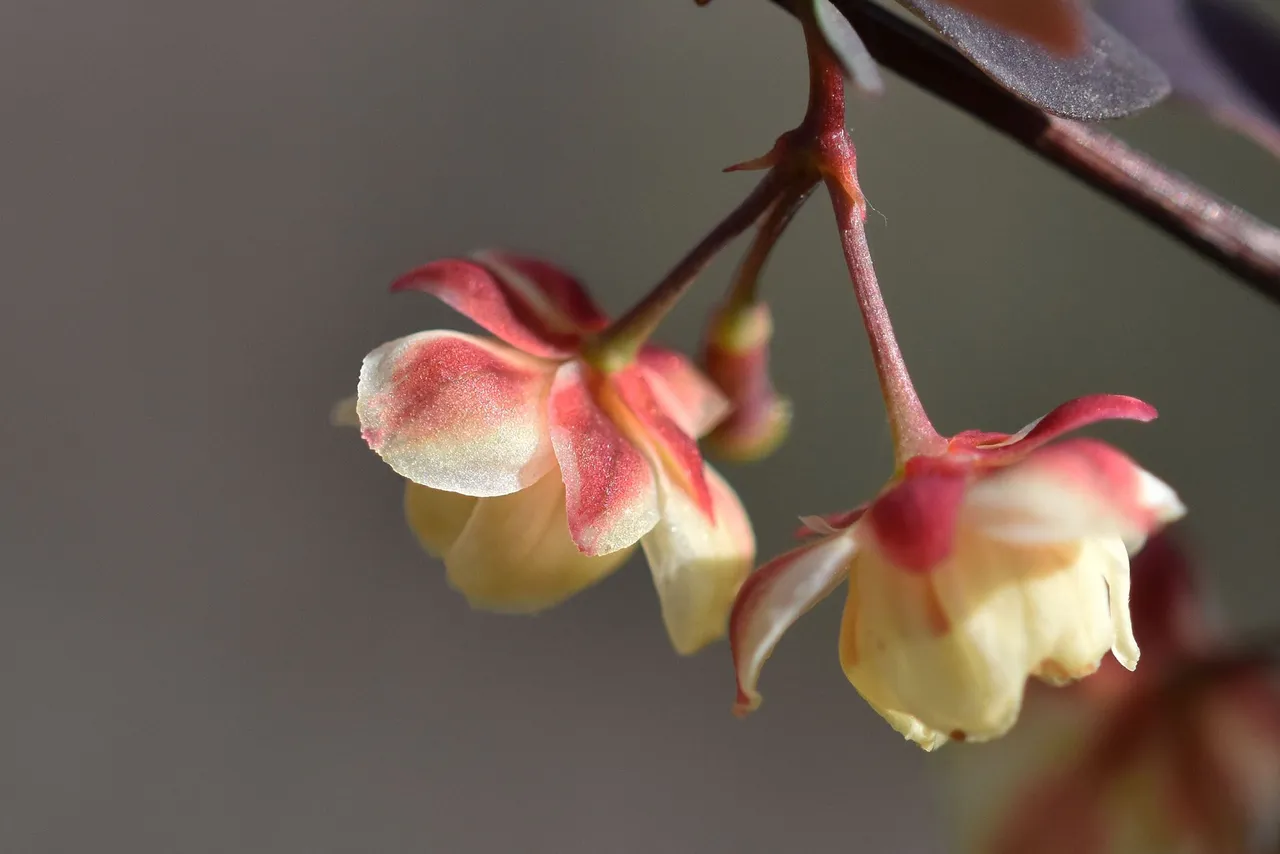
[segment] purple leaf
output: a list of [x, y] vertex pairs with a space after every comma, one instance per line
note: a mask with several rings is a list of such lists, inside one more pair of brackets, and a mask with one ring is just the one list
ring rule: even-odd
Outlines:
[[1280, 157], [1280, 32], [1262, 16], [1225, 0], [1102, 0], [1098, 11], [1165, 68], [1173, 85], [1175, 95], [1199, 104], [1219, 121], [1247, 135]]
[[1161, 68], [1096, 15], [1085, 11], [1085, 49], [1079, 55], [1066, 57], [1056, 55], [1025, 38], [1004, 32], [974, 15], [955, 9], [940, 0], [899, 0], [997, 83], [1047, 112], [1069, 118], [1093, 121], [1121, 117], [1147, 108], [1170, 93], [1169, 82]]
[[814, 17], [832, 54], [836, 57], [847, 75], [862, 92], [871, 95], [883, 94], [884, 86], [878, 67], [853, 27], [839, 10], [835, 8], [829, 0], [813, 0]]

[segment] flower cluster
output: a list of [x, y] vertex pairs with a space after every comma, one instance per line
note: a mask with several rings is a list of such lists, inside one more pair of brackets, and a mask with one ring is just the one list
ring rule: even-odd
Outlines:
[[[746, 167], [768, 169], [756, 189], [629, 312], [611, 322], [572, 275], [542, 260], [499, 252], [432, 262], [397, 279], [392, 290], [431, 293], [495, 337], [431, 330], [386, 343], [364, 357], [356, 398], [340, 412], [406, 484], [405, 517], [424, 548], [443, 560], [449, 581], [477, 608], [528, 613], [551, 607], [617, 569], [639, 542], [651, 568], [669, 638], [678, 653], [691, 653], [729, 632], [738, 685], [738, 712], [758, 706], [759, 671], [788, 626], [847, 578], [849, 590], [840, 640], [840, 660], [851, 683], [900, 733], [929, 750], [950, 739], [984, 740], [1000, 736], [1015, 723], [1028, 678], [1060, 684], [1092, 674], [1108, 651], [1131, 670], [1139, 659], [1128, 612], [1129, 560], [1151, 533], [1184, 512], [1173, 491], [1118, 450], [1093, 439], [1051, 440], [1101, 419], [1152, 420], [1155, 409], [1133, 398], [1101, 395], [1070, 401], [1016, 434], [967, 431], [946, 439], [935, 431], [912, 385], [876, 282], [863, 224], [866, 212], [845, 121], [844, 78], [813, 14], [802, 15], [810, 58], [810, 98], [804, 121]], [[758, 290], [764, 262], [793, 215], [819, 184], [827, 188], [894, 437], [895, 471], [879, 496], [852, 511], [806, 521], [812, 541], [751, 573], [756, 551], [751, 525], [733, 489], [703, 460], [697, 440], [734, 462], [762, 458], [786, 437], [792, 411], [768, 375], [773, 317]], [[650, 335], [717, 251], [754, 226], [756, 239], [704, 336], [701, 372], [682, 355], [647, 343]], [[968, 3], [1018, 27], [1019, 3]]]

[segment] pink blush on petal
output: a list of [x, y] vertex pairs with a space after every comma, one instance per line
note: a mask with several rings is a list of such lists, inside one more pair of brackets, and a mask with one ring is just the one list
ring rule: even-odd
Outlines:
[[927, 473], [909, 477], [876, 499], [866, 512], [864, 519], [869, 525], [881, 550], [894, 565], [906, 571], [919, 573], [928, 572], [947, 558], [952, 552], [959, 509], [964, 497], [967, 479], [957, 474]]
[[651, 529], [658, 520], [657, 488], [653, 470], [641, 451], [627, 438], [599, 405], [587, 383], [601, 379], [585, 375], [589, 369], [571, 361], [560, 368], [553, 384], [549, 407], [551, 439], [565, 482], [569, 529], [583, 553], [594, 555], [605, 554], [632, 544]]
[[661, 406], [643, 375], [637, 368], [628, 368], [611, 376], [610, 381], [624, 404], [645, 432], [649, 443], [658, 451], [662, 463], [673, 476], [673, 480], [688, 494], [707, 518], [714, 523], [714, 509], [702, 458], [695, 440], [685, 433]]
[[512, 411], [539, 403], [530, 393], [545, 384], [549, 377], [547, 368], [538, 364], [520, 365], [477, 347], [466, 346], [456, 339], [440, 338], [423, 342], [402, 356], [393, 370], [391, 391], [383, 400], [381, 426], [368, 428], [364, 434], [380, 439], [390, 434], [398, 434], [409, 440], [446, 433], [463, 437], [499, 429], [509, 421]]
[[497, 343], [459, 333], [436, 331], [416, 334], [381, 346], [366, 356], [361, 368], [356, 408], [363, 435], [370, 446], [399, 474], [420, 485], [476, 497], [504, 495], [531, 484], [555, 463], [547, 429], [545, 408], [554, 366]]
[[1086, 495], [1099, 499], [1138, 528], [1148, 529], [1156, 525], [1155, 511], [1144, 503], [1140, 468], [1125, 454], [1101, 441], [1081, 438], [1063, 442], [1040, 450], [1017, 465], [1034, 469]]

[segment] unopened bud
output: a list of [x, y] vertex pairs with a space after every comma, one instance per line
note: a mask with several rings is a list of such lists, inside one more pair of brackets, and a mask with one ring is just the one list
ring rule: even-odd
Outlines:
[[772, 316], [766, 304], [756, 303], [745, 307], [722, 307], [711, 320], [703, 354], [704, 370], [728, 398], [734, 409], [705, 439], [708, 448], [719, 457], [736, 462], [747, 462], [762, 459], [778, 447], [788, 434], [792, 416], [790, 401], [779, 396], [769, 376], [769, 348], [772, 335]]

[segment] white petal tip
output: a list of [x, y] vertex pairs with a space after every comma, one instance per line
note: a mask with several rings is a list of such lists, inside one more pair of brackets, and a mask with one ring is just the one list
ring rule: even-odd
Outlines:
[[1116, 659], [1126, 670], [1135, 671], [1139, 660], [1139, 650], [1135, 647], [1131, 649], [1125, 649], [1113, 648], [1112, 653]]
[[1151, 510], [1159, 524], [1168, 524], [1182, 517], [1186, 512], [1186, 508], [1172, 488], [1149, 472], [1144, 470], [1140, 473], [1139, 498], [1141, 505]]
[[800, 523], [811, 532], [822, 535], [829, 535], [838, 533], [838, 530], [821, 517], [816, 515], [799, 516]]

